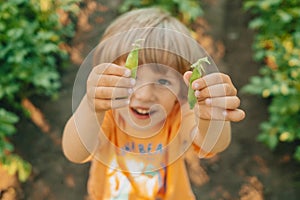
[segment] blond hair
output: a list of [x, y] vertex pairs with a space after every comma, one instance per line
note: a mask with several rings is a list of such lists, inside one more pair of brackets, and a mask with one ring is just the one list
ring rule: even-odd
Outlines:
[[157, 8], [145, 8], [141, 9], [137, 9], [124, 14], [117, 18], [105, 31], [99, 44], [94, 53], [94, 65], [105, 62], [113, 62], [119, 64], [123, 61], [124, 62], [129, 52], [132, 48], [132, 44], [139, 39], [143, 39], [142, 47], [139, 53], [139, 63], [159, 63], [173, 68], [182, 74], [190, 68], [190, 64], [196, 61], [199, 57], [205, 53], [195, 40], [191, 39], [189, 29], [178, 20], [165, 11]]

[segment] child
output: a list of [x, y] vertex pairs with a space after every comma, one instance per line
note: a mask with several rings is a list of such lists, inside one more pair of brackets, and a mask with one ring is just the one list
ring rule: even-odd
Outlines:
[[[189, 30], [177, 20], [161, 10], [153, 8], [135, 10], [121, 16], [108, 27], [93, 55], [93, 67], [87, 79], [86, 92], [75, 112], [66, 124], [63, 135], [63, 150], [68, 159], [77, 163], [92, 161], [88, 183], [88, 191], [89, 199], [95, 200], [108, 199], [136, 200], [145, 199], [162, 199], [181, 200], [195, 199], [188, 179], [183, 156], [188, 149], [193, 148], [200, 157], [209, 157], [224, 150], [229, 145], [231, 136], [230, 121], [241, 121], [245, 115], [244, 111], [239, 109], [239, 98], [229, 76], [218, 72], [212, 68], [213, 64], [202, 63], [207, 74], [191, 83], [197, 97], [197, 104], [194, 109], [190, 109], [187, 100], [188, 83], [191, 76], [190, 65], [198, 59], [206, 55], [204, 51], [188, 36]], [[139, 65], [136, 79], [131, 78], [131, 71], [124, 67], [128, 53], [137, 39], [142, 39], [139, 51]]]

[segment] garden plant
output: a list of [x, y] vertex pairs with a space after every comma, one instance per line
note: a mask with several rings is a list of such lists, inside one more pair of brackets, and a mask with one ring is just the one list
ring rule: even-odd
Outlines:
[[[75, 27], [73, 21], [79, 9], [78, 4], [78, 0], [17, 0], [0, 0], [0, 104], [0, 167], [4, 168], [12, 175], [18, 175], [19, 181], [25, 181], [30, 174], [31, 169], [31, 165], [14, 152], [14, 146], [11, 140], [11, 136], [17, 132], [16, 125], [21, 118], [26, 117], [30, 117], [31, 113], [24, 106], [24, 102], [31, 102], [29, 98], [46, 97], [52, 99], [56, 98], [60, 87], [60, 72], [68, 58], [68, 52], [63, 48], [75, 32]], [[67, 16], [68, 19], [62, 20], [61, 15]]]
[[254, 17], [249, 24], [251, 28], [255, 30], [255, 40], [253, 46], [255, 52], [254, 59], [262, 65], [259, 72], [259, 75], [252, 77], [250, 83], [244, 87], [244, 91], [255, 94], [267, 99], [269, 103], [268, 107], [269, 119], [261, 124], [261, 132], [257, 139], [267, 145], [270, 149], [274, 150], [281, 143], [289, 143], [295, 147], [293, 157], [300, 162], [300, 147], [299, 143], [300, 137], [300, 48], [300, 5], [298, 0], [247, 0], [244, 4], [245, 9], [249, 11]]

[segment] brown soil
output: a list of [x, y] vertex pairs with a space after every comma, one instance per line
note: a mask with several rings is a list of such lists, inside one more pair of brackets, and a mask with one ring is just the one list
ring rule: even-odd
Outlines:
[[20, 189], [21, 191], [20, 185], [16, 177], [7, 173], [6, 168], [5, 170], [1, 164], [0, 166], [0, 175], [1, 179], [0, 184], [0, 199], [3, 200], [13, 200], [19, 198], [17, 195], [21, 193]]
[[[58, 100], [54, 101], [43, 99], [33, 100], [34, 104], [40, 107], [50, 126], [50, 130], [45, 133], [28, 119], [23, 119], [19, 126], [19, 131], [15, 138], [16, 150], [23, 158], [31, 163], [33, 167], [33, 172], [29, 180], [22, 185], [22, 199], [39, 200], [43, 199], [52, 200], [83, 200], [86, 194], [86, 182], [88, 175], [89, 164], [74, 164], [70, 162], [63, 156], [61, 148], [61, 136], [64, 124], [71, 114], [71, 104], [72, 88], [78, 68], [85, 57], [97, 43], [103, 31], [106, 27], [117, 14], [116, 9], [120, 1], [116, 0], [108, 2], [101, 0], [95, 1], [87, 0], [86, 6], [81, 13], [76, 36], [72, 44], [72, 64], [63, 72], [63, 86]], [[300, 198], [300, 183], [299, 164], [294, 163], [288, 154], [292, 149], [287, 145], [283, 145], [273, 153], [263, 145], [255, 140], [259, 132], [258, 124], [267, 119], [267, 102], [259, 97], [240, 93], [242, 102], [241, 107], [247, 112], [247, 118], [242, 122], [232, 124], [233, 135], [231, 145], [226, 151], [211, 159], [198, 161], [192, 157], [188, 157], [189, 169], [194, 191], [198, 199], [211, 200], [233, 200], [237, 199], [246, 200], [277, 200], [284, 199], [295, 200]], [[242, 10], [242, 0], [206, 0], [204, 5], [208, 27], [208, 31], [213, 38], [208, 38], [207, 48], [214, 44], [211, 53], [216, 58], [220, 71], [230, 74], [235, 84], [239, 89], [248, 83], [250, 77], [258, 73], [259, 65], [252, 60], [251, 46], [254, 34], [246, 27], [250, 16]]]

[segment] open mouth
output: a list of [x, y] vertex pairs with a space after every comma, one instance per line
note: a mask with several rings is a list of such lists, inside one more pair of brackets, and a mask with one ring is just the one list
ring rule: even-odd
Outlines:
[[151, 117], [149, 116], [155, 112], [150, 110], [151, 109], [141, 108], [131, 108], [131, 109], [133, 113], [136, 117], [141, 119], [145, 119]]
[[148, 108], [147, 110], [145, 109], [144, 109], [137, 108], [133, 110], [138, 114], [143, 115], [149, 115], [150, 114], [150, 110]]

